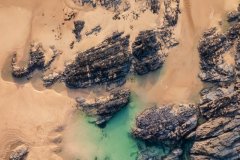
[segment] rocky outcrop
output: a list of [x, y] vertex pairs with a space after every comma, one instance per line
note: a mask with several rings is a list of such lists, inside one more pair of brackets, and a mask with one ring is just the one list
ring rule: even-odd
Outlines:
[[133, 62], [136, 73], [141, 74], [139, 75], [145, 74], [151, 71], [153, 71], [159, 68], [160, 68], [163, 63], [165, 57], [163, 56], [161, 57], [158, 53], [160, 49], [160, 44], [157, 40], [157, 35], [155, 31], [151, 30], [146, 30], [148, 31], [144, 31], [140, 32], [135, 41], [132, 45], [132, 54], [134, 58]]
[[182, 139], [184, 137], [194, 129], [197, 125], [197, 116], [196, 107], [193, 105], [167, 105], [159, 107], [157, 106], [150, 108], [147, 109], [139, 115], [137, 116], [136, 121], [136, 126], [133, 130], [133, 135], [138, 138], [152, 142], [159, 142], [161, 143], [165, 141], [169, 141], [175, 143]]
[[97, 119], [93, 122], [96, 124], [100, 126], [104, 126], [112, 117], [113, 115], [119, 111], [128, 104], [128, 103], [130, 99], [130, 91], [127, 89], [123, 89], [119, 90], [111, 91], [108, 96], [103, 96], [99, 97], [94, 100], [88, 100], [77, 98], [77, 108], [81, 110], [87, 114], [87, 115], [95, 117]]
[[12, 151], [10, 154], [9, 159], [10, 160], [24, 160], [26, 157], [29, 151], [28, 152], [28, 147], [25, 145], [21, 145], [17, 147], [13, 150]]
[[196, 160], [201, 158], [204, 159], [239, 159], [240, 157], [239, 153], [240, 149], [240, 98], [239, 89], [234, 86], [231, 86], [227, 88], [218, 88], [212, 91], [205, 91], [202, 96], [203, 97], [202, 101], [199, 105], [202, 115], [208, 120], [198, 127], [194, 133], [195, 139], [193, 146], [190, 151], [191, 159]]
[[21, 78], [28, 77], [36, 70], [45, 70], [49, 68], [52, 63], [61, 52], [57, 50], [54, 46], [51, 46], [50, 49], [52, 50], [53, 54], [49, 61], [46, 61], [45, 58], [45, 52], [41, 44], [37, 43], [32, 43], [31, 46], [29, 53], [29, 60], [26, 66], [21, 67], [17, 65], [17, 56], [16, 52], [13, 56], [12, 61], [12, 73], [13, 77], [17, 78]]
[[239, 94], [235, 89], [233, 85], [227, 88], [221, 88], [213, 89], [213, 91], [206, 89], [202, 93], [202, 99], [199, 105], [200, 110], [202, 115], [207, 119], [213, 118], [225, 115], [225, 116], [228, 115], [230, 116], [234, 114], [239, 110], [239, 106], [237, 105], [239, 102]]
[[63, 75], [67, 86], [73, 88], [81, 88], [88, 87], [99, 84], [103, 84], [120, 83], [125, 82], [128, 73], [130, 68], [130, 63], [128, 47], [129, 45], [129, 36], [123, 36], [123, 33], [115, 33], [110, 37], [108, 38], [99, 45], [81, 53], [79, 53], [74, 62], [69, 65], [67, 65]]
[[[194, 140], [193, 146], [190, 150], [190, 156], [192, 160], [209, 159], [215, 160], [222, 159], [229, 159], [234, 160], [240, 159], [240, 101], [239, 78], [239, 38], [240, 24], [233, 24], [225, 34], [216, 33], [216, 28], [212, 29], [204, 33], [203, 40], [201, 40], [199, 49], [201, 60], [201, 68], [203, 73], [200, 74], [200, 78], [204, 81], [214, 82], [218, 87], [204, 89], [201, 93], [202, 99], [198, 106], [202, 116], [205, 120], [204, 123], [198, 126], [195, 132], [190, 135]], [[234, 46], [236, 46], [235, 63], [230, 70], [229, 67], [222, 68], [224, 62], [221, 55]], [[224, 82], [229, 82], [227, 83], [221, 84]]]
[[85, 23], [85, 22], [80, 20], [78, 21], [74, 21], [74, 27], [73, 32], [77, 41], [79, 42], [81, 39], [81, 31], [83, 30]]
[[239, 37], [240, 29], [240, 24], [237, 24], [233, 26], [224, 34], [217, 33], [217, 32], [216, 28], [213, 28], [208, 31], [204, 33], [199, 45], [199, 49], [201, 61], [201, 71], [202, 71], [199, 75], [199, 76], [203, 81], [210, 82], [230, 82], [234, 80], [235, 76], [235, 70], [234, 66], [229, 65], [225, 62], [223, 58], [223, 54], [231, 48]]

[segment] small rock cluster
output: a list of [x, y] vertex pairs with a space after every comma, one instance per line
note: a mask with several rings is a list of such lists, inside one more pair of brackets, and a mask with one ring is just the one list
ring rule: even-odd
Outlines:
[[10, 154], [9, 159], [10, 160], [24, 160], [26, 157], [29, 151], [28, 152], [28, 147], [25, 145], [21, 145], [17, 147], [13, 150], [12, 151]]
[[41, 70], [48, 69], [51, 64], [56, 58], [60, 53], [58, 50], [56, 50], [54, 46], [50, 47], [51, 50], [52, 48], [53, 53], [54, 53], [50, 60], [46, 62], [45, 60], [45, 56], [44, 54], [45, 52], [41, 44], [37, 43], [33, 43], [32, 45], [31, 43], [31, 48], [29, 52], [29, 60], [27, 66], [25, 66], [21, 67], [17, 65], [17, 56], [16, 52], [13, 56], [12, 61], [12, 73], [13, 77], [18, 78], [22, 78], [27, 77], [29, 78], [32, 73], [37, 69], [37, 70]]
[[103, 96], [99, 97], [94, 100], [88, 100], [77, 98], [77, 108], [81, 110], [87, 114], [88, 115], [95, 117], [97, 119], [93, 122], [96, 124], [103, 127], [112, 117], [115, 113], [119, 111], [128, 104], [128, 103], [130, 99], [130, 91], [127, 89], [121, 89], [119, 90], [111, 91], [108, 96]]

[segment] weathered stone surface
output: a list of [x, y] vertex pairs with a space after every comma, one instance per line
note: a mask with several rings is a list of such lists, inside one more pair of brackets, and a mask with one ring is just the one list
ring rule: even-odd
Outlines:
[[110, 37], [108, 38], [99, 45], [88, 50], [82, 53], [79, 53], [74, 62], [67, 66], [63, 74], [65, 78], [65, 82], [68, 87], [76, 88], [80, 88], [87, 87], [99, 84], [104, 84], [119, 83], [125, 81], [126, 75], [128, 74], [130, 67], [129, 50], [128, 52], [129, 40], [129, 36], [122, 36], [123, 33], [115, 33]]
[[98, 125], [102, 126], [106, 124], [106, 122], [110, 120], [115, 113], [119, 111], [128, 104], [128, 103], [130, 99], [130, 91], [127, 89], [123, 89], [119, 90], [111, 91], [109, 95], [107, 96], [101, 96], [94, 100], [77, 99], [77, 108], [81, 110], [87, 114], [88, 115], [95, 117], [96, 119], [94, 122]]
[[221, 116], [230, 116], [236, 113], [239, 109], [238, 102], [239, 104], [239, 91], [235, 90], [234, 85], [231, 86], [227, 88], [217, 88], [217, 89], [212, 91], [206, 90], [205, 89], [205, 93], [202, 93], [202, 99], [199, 105], [200, 110], [202, 115], [206, 118], [208, 119]]
[[28, 152], [28, 147], [25, 145], [21, 145], [17, 147], [13, 150], [12, 151], [10, 154], [9, 159], [10, 160], [24, 160], [27, 155], [29, 151]]
[[85, 23], [85, 22], [80, 20], [78, 21], [74, 21], [74, 27], [73, 32], [77, 41], [79, 42], [81, 39], [81, 31], [83, 30]]
[[183, 138], [184, 137], [194, 129], [197, 125], [197, 114], [196, 107], [193, 105], [167, 105], [165, 106], [157, 107], [157, 106], [147, 109], [139, 115], [137, 116], [136, 121], [136, 128], [133, 129], [133, 135], [138, 138], [145, 140], [154, 142], [158, 142], [171, 141], [176, 142]]
[[141, 75], [157, 69], [160, 68], [163, 63], [165, 57], [160, 57], [158, 53], [160, 48], [160, 44], [157, 40], [157, 36], [155, 31], [151, 30], [146, 30], [148, 31], [144, 31], [140, 32], [135, 41], [132, 45], [132, 52], [134, 59], [134, 67], [136, 72]]
[[199, 76], [203, 81], [210, 82], [229, 82], [233, 81], [236, 75], [235, 72], [235, 66], [229, 65], [225, 62], [222, 55], [232, 47], [239, 36], [240, 28], [240, 24], [236, 24], [231, 27], [225, 34], [218, 34], [216, 28], [213, 28], [208, 31], [204, 33], [199, 45], [199, 49], [201, 62], [201, 72]]
[[17, 56], [16, 52], [13, 56], [12, 61], [12, 73], [13, 77], [18, 78], [22, 78], [30, 76], [30, 74], [36, 70], [45, 70], [49, 68], [52, 63], [61, 52], [57, 50], [54, 46], [50, 46], [51, 51], [52, 49], [53, 54], [49, 61], [47, 61], [45, 60], [45, 56], [44, 54], [45, 52], [41, 44], [39, 43], [32, 43], [31, 46], [29, 53], [29, 60], [27, 64], [27, 66], [19, 67], [17, 64]]

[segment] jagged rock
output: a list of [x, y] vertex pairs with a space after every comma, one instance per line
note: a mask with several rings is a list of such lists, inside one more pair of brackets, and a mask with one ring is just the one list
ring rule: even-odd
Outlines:
[[85, 23], [85, 22], [80, 20], [78, 21], [74, 21], [74, 27], [73, 32], [77, 41], [79, 42], [81, 39], [81, 31], [83, 30]]
[[29, 151], [28, 152], [28, 147], [25, 145], [21, 145], [17, 147], [13, 150], [12, 151], [10, 154], [9, 159], [10, 160], [24, 160], [27, 155]]
[[152, 30], [146, 30], [148, 31], [144, 31], [140, 32], [135, 41], [132, 45], [132, 52], [134, 59], [134, 67], [136, 72], [141, 75], [157, 69], [160, 68], [163, 63], [165, 57], [164, 56], [160, 57], [158, 53], [158, 52], [160, 48], [160, 43], [157, 41], [156, 32]]
[[115, 113], [119, 111], [128, 104], [128, 103], [130, 99], [130, 91], [127, 89], [120, 89], [122, 90], [111, 91], [109, 95], [107, 96], [103, 96], [96, 98], [98, 99], [93, 100], [77, 99], [77, 108], [81, 110], [87, 114], [88, 115], [96, 117], [96, 120], [93, 122], [96, 123], [98, 125], [102, 126], [106, 124], [106, 122], [110, 120]]
[[74, 62], [69, 65], [67, 65], [65, 70], [63, 74], [65, 78], [65, 82], [68, 87], [76, 88], [80, 88], [87, 87], [99, 84], [104, 84], [119, 83], [125, 81], [130, 68], [130, 63], [128, 47], [129, 45], [129, 36], [122, 36], [123, 33], [115, 33], [110, 37], [108, 38], [99, 45], [88, 50], [82, 53], [79, 53]]
[[202, 115], [206, 118], [208, 119], [221, 116], [223, 115], [227, 116], [226, 115], [230, 116], [234, 114], [239, 110], [239, 105], [238, 107], [239, 99], [239, 91], [234, 90], [234, 86], [231, 86], [227, 88], [219, 88], [215, 90], [211, 91], [204, 91], [207, 92], [202, 95], [202, 99], [199, 105], [200, 110]]
[[52, 49], [53, 54], [49, 61], [47, 61], [45, 60], [45, 56], [44, 54], [45, 52], [41, 44], [39, 43], [33, 43], [32, 45], [31, 43], [31, 48], [29, 52], [30, 58], [29, 56], [29, 60], [27, 66], [21, 67], [20, 68], [17, 64], [17, 56], [16, 52], [13, 56], [12, 61], [12, 73], [13, 77], [18, 78], [22, 78], [30, 76], [30, 74], [36, 70], [45, 70], [49, 68], [52, 63], [61, 52], [57, 50], [54, 46], [50, 46], [51, 51]]
[[235, 66], [227, 65], [223, 58], [223, 54], [231, 48], [234, 44], [236, 40], [239, 36], [240, 28], [240, 24], [237, 24], [233, 26], [224, 34], [218, 34], [216, 28], [213, 28], [204, 33], [199, 45], [199, 49], [201, 62], [200, 61], [201, 67], [201, 72], [199, 76], [203, 81], [212, 82], [229, 82], [234, 81], [235, 75], [236, 77], [235, 70]]
[[210, 90], [206, 88], [202, 93], [202, 101], [199, 105], [200, 110], [202, 114], [207, 120], [206, 122], [202, 124], [196, 129], [195, 134], [195, 141], [190, 151], [191, 159], [196, 160], [201, 159], [211, 159], [215, 160], [222, 159], [240, 159], [239, 151], [240, 152], [240, 93], [238, 88], [233, 85], [226, 88], [219, 88]]
[[197, 114], [196, 107], [193, 105], [168, 105], [164, 106], [158, 107], [157, 106], [150, 108], [147, 109], [139, 115], [137, 116], [136, 121], [136, 128], [133, 129], [133, 135], [138, 138], [149, 141], [154, 142], [161, 142], [168, 141], [177, 142], [193, 130], [197, 125]]
[[162, 159], [165, 160], [181, 160], [180, 156], [183, 154], [183, 150], [181, 149], [174, 149], [169, 155]]
[[179, 6], [180, 4], [180, 0], [164, 0], [165, 11], [164, 12], [164, 25], [169, 26], [175, 26], [177, 23], [178, 19], [178, 15], [180, 12]]

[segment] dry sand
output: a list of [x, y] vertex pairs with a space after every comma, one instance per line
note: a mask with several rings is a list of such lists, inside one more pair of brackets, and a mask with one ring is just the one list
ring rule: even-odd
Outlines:
[[[133, 21], [130, 13], [125, 13], [128, 17], [126, 21], [122, 20], [118, 21], [112, 21], [112, 13], [101, 8], [94, 9], [86, 8], [79, 8], [70, 3], [69, 0], [64, 1], [58, 0], [0, 0], [0, 70], [0, 98], [0, 159], [6, 159], [10, 149], [21, 143], [26, 143], [30, 148], [28, 159], [35, 160], [45, 159], [50, 160], [62, 159], [57, 153], [62, 149], [60, 144], [62, 128], [66, 125], [67, 119], [73, 113], [73, 98], [81, 94], [87, 95], [88, 91], [77, 90], [73, 91], [66, 90], [64, 87], [56, 87], [55, 90], [45, 89], [38, 90], [36, 86], [32, 83], [23, 83], [19, 84], [14, 82], [9, 73], [9, 68], [10, 56], [13, 51], [17, 51], [21, 61], [26, 60], [28, 47], [31, 41], [38, 41], [43, 43], [44, 47], [51, 45], [55, 45], [58, 49], [62, 50], [63, 54], [53, 66], [57, 70], [61, 70], [65, 62], [73, 59], [77, 50], [84, 50], [100, 43], [103, 39], [114, 31], [126, 31], [126, 34], [131, 34], [132, 41], [139, 31], [155, 27], [160, 23], [160, 17], [152, 14], [148, 11], [141, 15], [138, 21]], [[130, 85], [136, 92], [151, 101], [155, 101], [159, 103], [176, 102], [192, 102], [194, 98], [198, 96], [198, 91], [202, 88], [202, 84], [197, 77], [199, 70], [199, 60], [196, 48], [196, 45], [202, 31], [212, 25], [216, 24], [226, 10], [234, 9], [237, 4], [235, 0], [184, 0], [181, 5], [182, 10], [182, 14], [176, 30], [176, 35], [180, 41], [180, 45], [171, 51], [161, 74], [161, 76], [151, 75], [147, 76], [145, 80]], [[100, 24], [104, 30], [97, 36], [82, 37], [85, 39], [76, 45], [73, 50], [69, 50], [69, 45], [74, 38], [71, 31], [73, 26], [72, 20], [62, 25], [65, 10], [72, 10], [68, 7], [76, 8], [78, 14], [76, 19], [80, 19], [86, 21], [86, 28], [84, 28], [83, 33]], [[133, 30], [129, 28], [133, 25]]]

